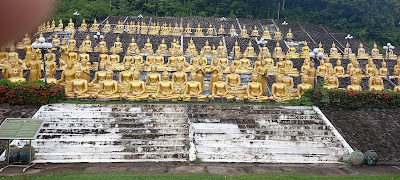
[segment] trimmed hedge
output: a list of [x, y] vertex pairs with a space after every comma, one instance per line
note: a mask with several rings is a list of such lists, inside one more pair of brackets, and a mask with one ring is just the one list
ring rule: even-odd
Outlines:
[[32, 83], [26, 82], [14, 83], [4, 79], [0, 81], [0, 103], [8, 103], [16, 105], [40, 105], [59, 102], [66, 100], [64, 87], [62, 85], [54, 84], [48, 84], [46, 87], [44, 81], [37, 81]]

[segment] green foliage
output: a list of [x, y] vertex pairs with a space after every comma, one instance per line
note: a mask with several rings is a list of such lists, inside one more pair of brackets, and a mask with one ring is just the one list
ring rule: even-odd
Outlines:
[[13, 83], [7, 80], [2, 79], [4, 80], [0, 80], [0, 103], [8, 103], [16, 105], [41, 105], [51, 103], [60, 102], [66, 100], [64, 87], [60, 85], [52, 84], [45, 85], [43, 81], [38, 81], [31, 83], [25, 82], [17, 83]]

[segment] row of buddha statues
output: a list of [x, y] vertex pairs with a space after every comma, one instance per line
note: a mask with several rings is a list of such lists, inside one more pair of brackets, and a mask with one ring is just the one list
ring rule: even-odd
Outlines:
[[[237, 34], [236, 29], [232, 23], [229, 33], [226, 33], [223, 25], [221, 24], [217, 32], [210, 23], [209, 26], [203, 33], [203, 29], [198, 23], [197, 28], [192, 28], [188, 23], [185, 29], [184, 27], [183, 29], [182, 24], [175, 23], [174, 27], [171, 26], [171, 22], [168, 26], [166, 23], [161, 24], [153, 22], [148, 25], [144, 22], [136, 22], [132, 21], [125, 26], [122, 21], [118, 21], [117, 25], [113, 29], [108, 20], [107, 20], [103, 28], [101, 30], [98, 24], [96, 18], [89, 28], [84, 18], [82, 24], [76, 29], [71, 18], [68, 24], [64, 29], [63, 24], [61, 18], [57, 27], [56, 27], [54, 19], [50, 26], [50, 22], [44, 23], [38, 27], [38, 33], [49, 32], [55, 32], [64, 31], [73, 32], [77, 31], [84, 32], [99, 32], [110, 33], [108, 32], [117, 33], [140, 34], [163, 35], [174, 35], [179, 36], [184, 35], [188, 36], [192, 35], [197, 36], [205, 36], [228, 35], [233, 35]], [[242, 26], [239, 36], [244, 38], [255, 37], [261, 37], [266, 40], [281, 40], [284, 38], [278, 27], [273, 37], [271, 35], [266, 25], [262, 35], [261, 36], [256, 25], [249, 35], [245, 25]], [[293, 34], [290, 28], [285, 37], [288, 41], [293, 39]]]

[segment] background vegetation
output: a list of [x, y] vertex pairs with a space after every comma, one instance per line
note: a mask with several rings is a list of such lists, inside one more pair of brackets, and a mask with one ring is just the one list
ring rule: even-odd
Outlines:
[[53, 15], [56, 20], [62, 18], [64, 22], [70, 18], [76, 18], [72, 15], [76, 10], [82, 15], [77, 18], [79, 24], [83, 18], [91, 22], [96, 18], [99, 19], [112, 15], [117, 16], [136, 16], [140, 14], [144, 16], [191, 16], [214, 17], [277, 19], [279, 11], [279, 19], [289, 20], [306, 21], [325, 25], [336, 28], [353, 35], [359, 36], [371, 45], [374, 41], [378, 42], [380, 46], [389, 42], [395, 45], [400, 45], [400, 0], [216, 0], [109, 0], [59, 0], [58, 11]]

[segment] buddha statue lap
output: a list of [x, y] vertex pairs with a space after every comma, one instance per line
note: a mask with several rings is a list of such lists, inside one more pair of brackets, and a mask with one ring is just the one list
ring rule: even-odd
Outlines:
[[285, 83], [282, 82], [282, 75], [278, 75], [276, 79], [276, 83], [274, 83], [271, 87], [271, 92], [272, 96], [271, 98], [275, 100], [277, 102], [286, 102], [291, 100], [290, 96], [288, 96], [288, 88], [287, 88]]
[[347, 90], [352, 91], [362, 91], [362, 87], [360, 86], [361, 78], [360, 78], [356, 76], [351, 76], [351, 85], [349, 85], [347, 86]]
[[312, 85], [308, 83], [308, 75], [303, 75], [301, 78], [302, 83], [298, 85], [297, 86], [297, 91], [296, 89], [297, 97], [297, 98], [301, 98], [301, 95], [303, 95], [305, 90], [312, 89], [313, 87]]
[[117, 81], [112, 79], [113, 77], [113, 72], [111, 71], [107, 71], [106, 74], [106, 79], [102, 81], [99, 83], [100, 85], [99, 91], [95, 94], [95, 97], [103, 99], [107, 99], [116, 100], [120, 98], [122, 96], [119, 94], [118, 87], [118, 83]]

